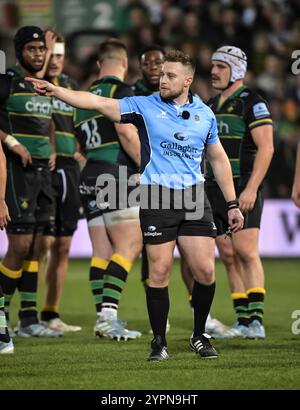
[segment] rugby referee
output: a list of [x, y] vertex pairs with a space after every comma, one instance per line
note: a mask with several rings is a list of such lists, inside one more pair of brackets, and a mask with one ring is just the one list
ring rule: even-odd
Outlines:
[[[141, 226], [149, 260], [149, 286], [147, 290], [147, 307], [154, 338], [151, 343], [151, 352], [147, 360], [165, 360], [169, 358], [165, 333], [169, 307], [168, 282], [173, 260], [173, 251], [177, 240], [194, 276], [193, 298], [194, 302], [194, 328], [190, 343], [190, 348], [204, 358], [216, 358], [218, 355], [205, 332], [205, 324], [215, 292], [214, 263], [214, 241], [216, 231], [210, 206], [201, 189], [204, 179], [201, 170], [201, 163], [205, 152], [213, 168], [214, 174], [227, 202], [228, 214], [228, 225], [234, 233], [243, 227], [243, 217], [238, 207], [234, 188], [230, 163], [218, 138], [216, 118], [213, 113], [199, 98], [192, 95], [189, 90], [194, 77], [195, 65], [189, 56], [180, 51], [175, 50], [167, 54], [161, 71], [160, 82], [160, 93], [144, 97], [128, 97], [118, 100], [98, 96], [87, 92], [68, 90], [42, 80], [31, 78], [37, 92], [42, 95], [54, 96], [76, 107], [99, 111], [114, 122], [133, 123], [138, 129], [141, 142], [141, 192], [149, 191], [158, 186], [164, 191], [168, 190], [174, 201], [167, 209], [141, 209], [140, 214]], [[197, 199], [192, 220], [190, 206], [186, 205], [186, 193], [193, 193], [193, 198], [201, 196], [200, 191], [204, 200]], [[178, 192], [184, 199], [184, 206], [178, 209]], [[160, 201], [161, 208], [166, 208], [166, 204]], [[203, 209], [202, 215], [195, 219], [201, 212], [201, 204]]]

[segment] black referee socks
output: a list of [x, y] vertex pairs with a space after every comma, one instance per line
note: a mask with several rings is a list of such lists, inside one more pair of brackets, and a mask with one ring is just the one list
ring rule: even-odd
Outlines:
[[169, 300], [168, 287], [162, 288], [155, 288], [148, 286], [146, 290], [147, 305], [149, 318], [153, 333], [154, 337], [158, 335], [162, 338], [162, 344], [167, 347], [166, 336], [166, 327], [169, 310]]
[[193, 290], [192, 297], [194, 308], [194, 337], [201, 336], [205, 331], [205, 325], [212, 303], [214, 297], [215, 289], [215, 282], [210, 285], [203, 285], [195, 280]]

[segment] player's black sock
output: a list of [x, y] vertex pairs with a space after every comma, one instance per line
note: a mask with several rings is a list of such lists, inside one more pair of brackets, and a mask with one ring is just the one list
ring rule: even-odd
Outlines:
[[0, 341], [7, 343], [10, 341], [10, 337], [8, 331], [5, 313], [4, 308], [4, 295], [0, 284]]
[[41, 320], [44, 321], [49, 321], [53, 319], [59, 318], [60, 316], [58, 312], [58, 306], [54, 305], [45, 305], [42, 311], [41, 312]]
[[141, 280], [144, 286], [146, 292], [148, 286], [149, 274], [149, 270], [148, 259], [147, 255], [146, 248], [144, 245], [142, 251], [141, 271]]
[[246, 293], [232, 293], [231, 295], [233, 302], [234, 307], [237, 317], [238, 324], [241, 325], [248, 326], [249, 322], [248, 309], [248, 298]]
[[148, 313], [151, 326], [154, 336], [160, 336], [162, 340], [162, 344], [167, 347], [166, 336], [166, 326], [169, 310], [169, 300], [168, 287], [162, 288], [155, 288], [148, 286], [146, 293]]
[[101, 313], [102, 306], [103, 296], [104, 276], [109, 262], [105, 260], [98, 257], [92, 257], [91, 262], [89, 274], [89, 279], [91, 288], [93, 295], [94, 302], [97, 314]]
[[22, 269], [18, 270], [13, 270], [8, 268], [1, 263], [0, 264], [0, 282], [5, 299], [4, 303], [5, 308], [6, 320], [9, 321], [9, 308], [11, 300], [17, 287], [19, 281], [22, 275]]
[[214, 295], [215, 291], [215, 282], [210, 285], [203, 285], [195, 280], [193, 290], [192, 296], [194, 307], [194, 337], [201, 336], [205, 331], [205, 326], [206, 320], [210, 310]]
[[24, 261], [23, 267], [23, 271], [22, 276], [18, 285], [18, 289], [20, 293], [20, 297], [21, 305], [19, 313], [19, 317], [21, 322], [21, 326], [27, 326], [33, 324], [38, 323], [37, 312], [37, 301], [36, 303], [37, 296], [38, 274], [38, 261]]
[[264, 288], [252, 288], [247, 290], [248, 300], [248, 307], [249, 323], [254, 322], [252, 321], [257, 320], [261, 323], [263, 322], [264, 304], [264, 297], [266, 292]]
[[111, 309], [118, 309], [119, 300], [120, 300], [122, 292], [126, 282], [127, 276], [132, 266], [132, 262], [131, 262], [121, 255], [117, 253], [114, 253], [111, 258], [106, 270], [104, 278], [103, 296], [102, 307], [102, 313], [106, 308]]

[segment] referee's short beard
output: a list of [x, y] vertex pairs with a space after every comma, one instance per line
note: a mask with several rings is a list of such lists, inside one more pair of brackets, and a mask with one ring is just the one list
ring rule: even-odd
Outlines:
[[171, 92], [167, 92], [167, 95], [164, 95], [162, 92], [162, 90], [160, 90], [160, 95], [164, 100], [169, 101], [173, 100], [177, 98], [183, 93], [183, 88], [181, 91], [175, 92], [169, 91]]

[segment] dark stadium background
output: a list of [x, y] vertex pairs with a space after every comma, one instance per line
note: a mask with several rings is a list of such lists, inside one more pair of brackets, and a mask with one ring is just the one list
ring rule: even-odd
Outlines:
[[[7, 68], [14, 63], [14, 50], [12, 46], [12, 38], [18, 27], [28, 24], [35, 24], [45, 28], [52, 27], [64, 34], [67, 42], [67, 54], [65, 71], [85, 89], [96, 77], [96, 50], [99, 43], [108, 36], [117, 36], [125, 42], [128, 48], [130, 57], [130, 66], [126, 81], [131, 85], [139, 76], [137, 53], [141, 48], [152, 43], [157, 43], [167, 48], [179, 48], [192, 55], [197, 61], [197, 71], [193, 89], [205, 102], [213, 93], [209, 80], [210, 70], [210, 60], [213, 50], [222, 45], [231, 44], [242, 48], [248, 56], [248, 69], [246, 83], [257, 90], [269, 102], [274, 122], [275, 153], [265, 183], [266, 206], [263, 218], [263, 226], [268, 226], [269, 230], [261, 240], [262, 254], [266, 256], [300, 256], [300, 212], [287, 201], [268, 201], [268, 199], [284, 200], [290, 199], [295, 163], [296, 146], [300, 135], [300, 74], [296, 75], [292, 71], [292, 64], [299, 70], [300, 66], [291, 54], [300, 48], [300, 1], [296, 0], [98, 0], [41, 0], [37, 1], [23, 0], [8, 1], [0, 0], [0, 49], [5, 52]], [[75, 238], [71, 255], [88, 256], [89, 249], [78, 254]], [[2, 235], [1, 240], [0, 255], [4, 252], [5, 243]]]

